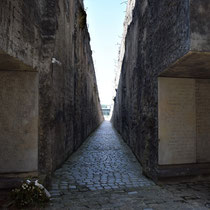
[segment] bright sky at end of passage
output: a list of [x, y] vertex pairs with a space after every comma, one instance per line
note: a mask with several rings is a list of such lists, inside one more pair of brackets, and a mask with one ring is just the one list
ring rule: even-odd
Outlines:
[[88, 27], [91, 39], [91, 46], [93, 53], [93, 57], [95, 68], [100, 99], [102, 104], [109, 104], [113, 103], [114, 83], [115, 73], [118, 57], [119, 46], [121, 42], [123, 30], [123, 24], [125, 16], [126, 6], [126, 1], [122, 0], [84, 0], [84, 3], [87, 14]]

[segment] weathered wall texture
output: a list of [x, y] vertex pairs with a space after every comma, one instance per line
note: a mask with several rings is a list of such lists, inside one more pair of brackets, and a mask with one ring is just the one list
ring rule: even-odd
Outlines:
[[[38, 85], [39, 91], [38, 108], [38, 146], [38, 164], [39, 172], [47, 173], [52, 171], [57, 167], [75, 150], [79, 147], [86, 138], [100, 123], [103, 119], [101, 112], [97, 86], [92, 58], [92, 54], [89, 43], [90, 40], [86, 25], [82, 0], [2, 0], [0, 3], [0, 71], [10, 71], [13, 76], [19, 71], [26, 75], [32, 72], [38, 75]], [[28, 149], [24, 142], [18, 142], [21, 146], [21, 150], [15, 152], [17, 153]], [[19, 116], [20, 124], [25, 120], [25, 115]], [[0, 138], [1, 145], [7, 144], [6, 139]], [[4, 92], [0, 91], [0, 96], [1, 100], [6, 100], [2, 97]], [[14, 83], [13, 90], [18, 94], [18, 90], [15, 90]], [[22, 81], [24, 84], [25, 76]], [[54, 58], [55, 63], [51, 61]], [[16, 99], [10, 98], [10, 101]]]
[[127, 32], [128, 27], [132, 21], [133, 15], [133, 10], [135, 5], [135, 1], [137, 0], [128, 0], [127, 3], [126, 14], [125, 19], [123, 25], [124, 27], [122, 37], [121, 43], [119, 51], [118, 60], [118, 65], [116, 70], [115, 81], [115, 89], [117, 89], [119, 81], [121, 70], [122, 65], [125, 51], [125, 43]]
[[115, 127], [121, 134], [125, 140], [130, 146], [143, 166], [144, 173], [153, 178], [171, 176], [183, 175], [201, 173], [196, 167], [192, 169], [187, 166], [180, 166], [168, 168], [161, 168], [158, 164], [158, 76], [175, 77], [206, 78], [210, 78], [210, 52], [209, 34], [210, 27], [208, 27], [210, 20], [210, 2], [207, 0], [202, 1], [192, 0], [175, 0], [171, 1], [165, 0], [158, 1], [154, 0], [142, 0], [136, 1], [133, 13], [133, 18], [131, 23], [128, 28], [125, 44], [125, 54], [123, 60], [120, 79], [118, 88], [112, 121]]

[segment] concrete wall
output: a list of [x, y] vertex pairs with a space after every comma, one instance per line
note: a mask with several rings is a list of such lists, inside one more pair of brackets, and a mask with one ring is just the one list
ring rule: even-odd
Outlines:
[[0, 173], [26, 172], [30, 172], [37, 171], [38, 167], [38, 76], [37, 72], [9, 71], [0, 71], [0, 132], [1, 145], [0, 150]]
[[[29, 72], [36, 72], [38, 79], [38, 125], [37, 129], [38, 147], [38, 168], [39, 172], [47, 173], [52, 171], [60, 165], [73, 151], [77, 149], [91, 132], [100, 124], [103, 119], [101, 112], [97, 86], [92, 58], [92, 54], [89, 43], [90, 39], [85, 20], [85, 14], [83, 10], [83, 4], [82, 0], [64, 0], [60, 1], [52, 0], [2, 0], [0, 3], [0, 71], [22, 71], [18, 75], [22, 75], [22, 84], [30, 84], [30, 80], [26, 79]], [[21, 85], [12, 84], [13, 88], [15, 89], [17, 95]], [[1, 139], [1, 144], [5, 145], [10, 148], [5, 140]], [[24, 116], [20, 116], [21, 123], [26, 120]], [[8, 153], [3, 155], [9, 159], [12, 158]], [[24, 146], [20, 151], [16, 151], [17, 154], [25, 150]], [[10, 79], [8, 76], [8, 81], [3, 81], [10, 84]], [[56, 60], [56, 62], [51, 62], [54, 57]], [[23, 134], [24, 138], [28, 138], [27, 135]], [[20, 109], [25, 109], [26, 104]], [[29, 97], [33, 97], [28, 91]], [[14, 140], [18, 143], [19, 139]], [[32, 89], [32, 83], [29, 89]], [[9, 172], [5, 170], [0, 172]], [[17, 172], [15, 169], [11, 171]]]
[[209, 62], [210, 58], [209, 49], [209, 29], [208, 25], [210, 20], [209, 14], [210, 10], [209, 8], [210, 4], [208, 1], [197, 1], [189, 0], [185, 1], [179, 0], [170, 1], [166, 0], [156, 1], [141, 0], [143, 1], [136, 1], [133, 13], [132, 21], [128, 27], [125, 43], [125, 53], [122, 64], [121, 73], [112, 120], [115, 127], [121, 134], [125, 140], [130, 146], [143, 166], [143, 172], [154, 179], [160, 177], [185, 175], [189, 174], [202, 173], [198, 168], [191, 168], [187, 166], [179, 166], [176, 168], [161, 168], [158, 164], [158, 76], [175, 77], [209, 78], [210, 67]]

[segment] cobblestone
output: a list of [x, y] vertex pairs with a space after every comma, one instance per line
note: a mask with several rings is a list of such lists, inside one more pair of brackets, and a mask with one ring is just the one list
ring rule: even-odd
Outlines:
[[71, 156], [62, 167], [55, 172], [53, 178], [53, 183], [51, 187], [51, 190], [59, 189], [64, 190], [80, 189], [80, 187], [86, 188], [92, 191], [105, 189], [110, 190], [110, 189], [127, 188], [147, 186], [154, 185], [154, 183], [143, 176], [140, 165], [126, 144], [122, 140], [121, 138], [112, 127], [109, 122], [104, 122], [96, 132], [91, 136], [87, 140], [76, 153]]
[[[210, 209], [210, 196], [208, 192], [203, 190], [202, 185], [209, 186], [206, 182], [204, 183], [192, 183], [192, 186], [200, 190], [196, 191], [192, 188], [189, 189], [187, 184], [183, 184], [179, 185], [176, 184], [172, 185], [166, 185], [162, 187], [156, 185], [152, 186], [147, 186], [135, 188], [115, 190], [103, 190], [89, 191], [83, 192], [77, 191], [73, 192], [71, 191], [67, 193], [62, 196], [54, 198], [50, 204], [46, 209], [52, 210], [57, 209], [83, 210], [88, 209], [95, 210], [99, 209], [106, 210], [104, 209], [117, 210], [182, 210], [205, 210]], [[182, 192], [178, 191], [182, 188]]]
[[51, 192], [53, 197], [50, 204], [45, 208], [48, 210], [60, 209], [81, 210], [89, 209], [94, 210], [100, 209], [105, 210], [111, 209], [116, 210], [178, 210], [205, 210], [210, 209], [210, 182], [185, 183], [171, 184], [167, 184], [160, 186], [156, 185], [150, 180], [143, 176], [140, 165], [130, 150], [117, 133], [112, 128], [110, 122], [104, 122], [96, 132], [90, 136], [77, 152], [70, 157], [62, 167], [56, 171], [52, 179]]

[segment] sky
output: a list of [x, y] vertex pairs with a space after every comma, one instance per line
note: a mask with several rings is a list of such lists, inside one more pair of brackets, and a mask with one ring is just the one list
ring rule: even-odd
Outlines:
[[113, 99], [114, 87], [115, 72], [118, 58], [118, 53], [122, 37], [123, 29], [123, 24], [125, 16], [126, 6], [125, 0], [84, 0], [84, 3], [87, 14], [88, 29], [90, 34], [91, 40], [91, 48], [93, 52], [93, 58], [94, 62], [99, 93], [101, 104], [111, 104]]

